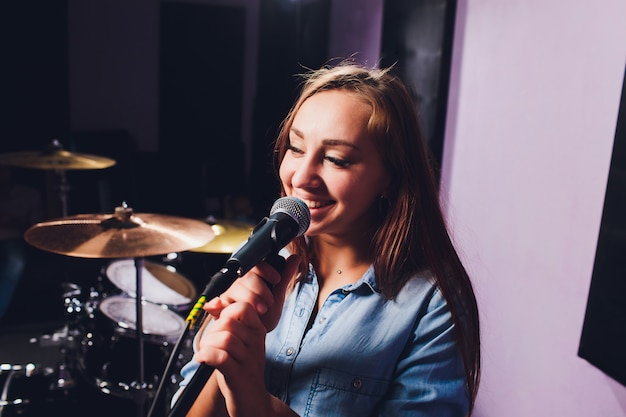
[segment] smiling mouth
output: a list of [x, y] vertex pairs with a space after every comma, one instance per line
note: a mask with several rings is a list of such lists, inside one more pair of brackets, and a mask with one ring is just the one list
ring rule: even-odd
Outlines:
[[307, 207], [311, 209], [315, 209], [325, 207], [334, 204], [334, 200], [320, 201], [303, 200], [307, 206]]

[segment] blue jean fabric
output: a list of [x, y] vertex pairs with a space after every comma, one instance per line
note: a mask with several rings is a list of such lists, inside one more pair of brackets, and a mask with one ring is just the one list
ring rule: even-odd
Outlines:
[[[357, 283], [337, 289], [330, 294], [311, 323], [312, 314], [317, 301], [318, 287], [315, 271], [311, 268], [308, 274], [287, 297], [279, 325], [266, 336], [266, 386], [268, 391], [285, 402], [299, 415], [305, 417], [384, 416], [439, 417], [462, 417], [467, 413], [469, 405], [466, 387], [463, 363], [455, 336], [453, 320], [446, 303], [438, 289], [427, 275], [416, 276], [408, 282], [395, 299], [389, 300], [382, 296], [375, 281], [372, 266]], [[181, 369], [181, 389], [191, 378], [198, 364], [192, 360]]]

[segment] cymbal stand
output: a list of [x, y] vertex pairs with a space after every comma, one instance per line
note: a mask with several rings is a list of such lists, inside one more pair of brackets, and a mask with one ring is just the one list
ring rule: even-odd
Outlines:
[[50, 368], [53, 379], [48, 388], [52, 391], [62, 391], [66, 396], [69, 390], [76, 387], [76, 381], [72, 372], [76, 369], [76, 338], [79, 334], [77, 326], [78, 320], [75, 315], [82, 314], [82, 304], [78, 298], [81, 293], [80, 289], [77, 285], [68, 283], [62, 283], [65, 322], [63, 327], [50, 334], [44, 334], [38, 338], [39, 345], [43, 347], [48, 347], [59, 346], [60, 358], [54, 369]]
[[138, 380], [131, 384], [135, 390], [135, 398], [137, 409], [137, 413], [138, 417], [144, 417], [144, 409], [147, 399], [147, 385], [145, 381], [144, 368], [144, 355], [143, 332], [143, 311], [142, 307], [143, 303], [142, 296], [142, 273], [144, 266], [144, 257], [140, 257], [135, 259], [136, 277], [136, 333], [138, 352], [138, 361], [139, 365], [138, 372]]
[[67, 210], [68, 203], [68, 199], [69, 185], [67, 181], [66, 174], [66, 170], [54, 170], [59, 177], [58, 195], [61, 203], [62, 217], [67, 217], [68, 213], [68, 208]]
[[[60, 200], [62, 212], [62, 217], [67, 217], [68, 213], [68, 198], [69, 186], [67, 180], [66, 174], [66, 170], [62, 169], [55, 169], [55, 174], [59, 177], [58, 194]], [[63, 150], [63, 146], [58, 139], [54, 139], [50, 145], [44, 150], [43, 154], [50, 155], [58, 152]]]

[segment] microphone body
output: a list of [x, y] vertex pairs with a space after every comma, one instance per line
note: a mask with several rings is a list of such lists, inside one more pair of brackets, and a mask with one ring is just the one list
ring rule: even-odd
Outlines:
[[[308, 229], [310, 222], [310, 211], [303, 201], [293, 197], [284, 197], [276, 200], [270, 211], [270, 216], [263, 219], [253, 230], [248, 239], [226, 262], [225, 266], [212, 277], [202, 293], [201, 300], [210, 299], [221, 294], [230, 287], [235, 280], [247, 272], [259, 262], [267, 258], [268, 262], [280, 269], [273, 256], [296, 237], [301, 235]], [[215, 368], [205, 363], [201, 363], [193, 376], [173, 406], [168, 417], [181, 417], [185, 416], [213, 372]]]
[[248, 239], [237, 251], [232, 254], [226, 262], [224, 267], [211, 277], [208, 284], [202, 294], [209, 299], [222, 294], [239, 277], [243, 275], [258, 263], [270, 255], [275, 254], [296, 237], [301, 235], [307, 230], [310, 223], [310, 213], [308, 208], [302, 200], [292, 197], [284, 197], [277, 200], [272, 206], [269, 217], [265, 217], [260, 223], [255, 226]]

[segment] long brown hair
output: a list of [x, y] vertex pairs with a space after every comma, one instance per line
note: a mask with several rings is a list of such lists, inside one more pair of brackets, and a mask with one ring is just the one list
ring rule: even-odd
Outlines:
[[[429, 151], [423, 138], [417, 112], [410, 92], [400, 78], [392, 74], [391, 69], [371, 69], [349, 62], [343, 62], [335, 66], [329, 66], [302, 74], [304, 81], [300, 95], [282, 123], [275, 145], [276, 167], [280, 165], [289, 142], [289, 132], [295, 115], [305, 100], [318, 92], [337, 89], [348, 91], [371, 105], [372, 111], [368, 124], [386, 168], [391, 175], [391, 187], [384, 197], [383, 212], [373, 227], [370, 254], [381, 291], [388, 298], [394, 298], [409, 279], [419, 271], [430, 270], [451, 311], [460, 348], [464, 359], [467, 387], [470, 400], [470, 415], [477, 395], [480, 373], [480, 343], [478, 310], [471, 282], [450, 238], [441, 208], [437, 183]], [[292, 251], [302, 256], [301, 272], [306, 272], [310, 259], [305, 240], [301, 237], [295, 240], [291, 246]]]

